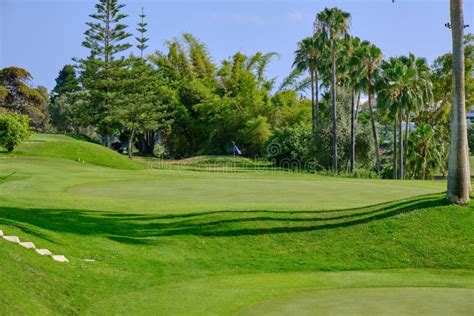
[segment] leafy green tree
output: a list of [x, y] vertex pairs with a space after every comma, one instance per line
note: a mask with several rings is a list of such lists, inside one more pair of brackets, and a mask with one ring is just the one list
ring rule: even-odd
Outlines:
[[[338, 126], [337, 133], [339, 149], [338, 152], [338, 164], [341, 170], [350, 171], [350, 164], [352, 152], [351, 135], [351, 118], [352, 94], [349, 89], [339, 89], [337, 105], [338, 109], [337, 116], [337, 122]], [[355, 137], [355, 146], [357, 147], [356, 156], [356, 165], [360, 168], [373, 168], [374, 155], [372, 154], [374, 149], [374, 144], [371, 137], [370, 121], [366, 122], [359, 121]], [[317, 162], [318, 168], [326, 170], [332, 169], [332, 153], [331, 149], [332, 143], [332, 124], [331, 120], [322, 120], [319, 133], [317, 134], [315, 146], [315, 157]], [[332, 108], [331, 104], [331, 96], [327, 94], [323, 96], [322, 102], [328, 105], [322, 108], [327, 112]], [[330, 117], [331, 113], [325, 113], [321, 113]]]
[[3, 100], [0, 104], [3, 107], [13, 112], [21, 114], [28, 114], [28, 109], [45, 102], [44, 97], [38, 90], [30, 87], [29, 82], [32, 78], [31, 74], [24, 69], [17, 67], [8, 67], [0, 70], [0, 85], [3, 97], [2, 98]]
[[[265, 145], [267, 149], [266, 156], [271, 161], [278, 167], [295, 166], [299, 169], [309, 168], [314, 172], [315, 170], [312, 146], [314, 139], [311, 126], [308, 124], [297, 124], [295, 125], [288, 125], [275, 129]], [[311, 166], [310, 164], [306, 162], [311, 162]]]
[[128, 66], [124, 70], [123, 78], [121, 82], [123, 86], [119, 95], [119, 99], [112, 108], [110, 114], [106, 119], [114, 121], [121, 126], [128, 137], [128, 155], [131, 160], [132, 157], [132, 146], [137, 133], [149, 130], [166, 129], [171, 123], [171, 118], [167, 104], [162, 102], [160, 95], [160, 82], [153, 69], [145, 60], [131, 56], [127, 61]]
[[78, 78], [77, 79], [75, 67], [71, 65], [65, 65], [60, 71], [57, 78], [55, 80], [56, 84], [51, 93], [51, 101], [54, 102], [54, 99], [66, 93], [70, 93], [78, 91], [81, 89]]
[[10, 112], [0, 113], [0, 146], [4, 147], [9, 152], [13, 151], [16, 146], [20, 144], [30, 136], [29, 124], [29, 120], [30, 120], [28, 116]]
[[337, 148], [337, 122], [336, 99], [337, 94], [336, 89], [337, 76], [336, 71], [336, 64], [339, 40], [345, 36], [348, 33], [350, 25], [350, 14], [337, 8], [326, 8], [317, 15], [315, 23], [316, 34], [322, 37], [328, 48], [331, 55], [331, 99], [333, 111], [332, 115], [333, 125], [333, 139], [332, 143], [333, 159], [333, 169], [336, 173], [338, 171], [338, 167], [337, 163], [338, 159]]
[[271, 99], [272, 106], [273, 110], [270, 112], [268, 120], [274, 130], [281, 127], [286, 126], [305, 124], [310, 122], [311, 101], [305, 98], [303, 99], [300, 98], [297, 91], [293, 90], [286, 90], [274, 94]]
[[258, 117], [250, 119], [246, 122], [244, 127], [241, 131], [242, 135], [242, 139], [244, 142], [247, 153], [250, 157], [255, 157], [260, 154], [261, 154], [265, 144], [270, 136], [271, 132], [271, 126], [268, 122], [266, 117], [262, 116], [258, 116]]
[[32, 78], [31, 74], [27, 71], [21, 68], [15, 67], [8, 67], [0, 70], [0, 106], [12, 112], [29, 116], [31, 127], [36, 130], [44, 132], [49, 129], [49, 116], [47, 104], [48, 97], [48, 93], [45, 87], [40, 86], [37, 88], [30, 87], [29, 82]]
[[56, 84], [51, 93], [49, 105], [49, 110], [51, 117], [51, 123], [59, 132], [68, 132], [72, 129], [68, 125], [70, 119], [66, 117], [67, 113], [66, 107], [68, 103], [67, 101], [68, 97], [67, 95], [81, 90], [74, 66], [70, 65], [65, 65], [60, 71], [57, 78], [55, 80]]

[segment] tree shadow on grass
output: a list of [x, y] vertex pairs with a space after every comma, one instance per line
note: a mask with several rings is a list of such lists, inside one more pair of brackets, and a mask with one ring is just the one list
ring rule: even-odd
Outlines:
[[197, 214], [155, 215], [146, 215], [79, 210], [29, 209], [0, 207], [0, 225], [9, 225], [17, 227], [28, 233], [51, 241], [47, 236], [47, 231], [62, 233], [103, 237], [122, 243], [131, 244], [153, 244], [163, 237], [182, 235], [213, 237], [224, 237], [304, 232], [339, 228], [353, 226], [387, 218], [400, 214], [448, 204], [441, 195], [428, 195], [420, 197], [375, 205], [362, 208], [347, 209], [327, 211], [283, 212], [269, 210], [232, 212], [226, 211], [205, 212]]

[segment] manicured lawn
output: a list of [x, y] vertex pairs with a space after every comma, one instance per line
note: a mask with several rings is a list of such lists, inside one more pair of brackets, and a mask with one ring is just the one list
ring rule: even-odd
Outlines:
[[[0, 155], [0, 176], [16, 173], [0, 182], [0, 229], [70, 258], [70, 263], [62, 264], [0, 239], [0, 314], [206, 314], [260, 313], [267, 300], [275, 300], [275, 311], [284, 310], [297, 301], [293, 313], [313, 304], [320, 290], [329, 289], [415, 287], [474, 288], [474, 209], [446, 205], [443, 194], [445, 182], [423, 181], [390, 181], [332, 178], [306, 174], [243, 172], [236, 173], [147, 169], [145, 163], [137, 163], [137, 170], [110, 168], [76, 161], [69, 156], [50, 158], [46, 149], [40, 154]], [[77, 153], [74, 142], [68, 139], [71, 152]], [[48, 144], [50, 136], [41, 136]], [[408, 292], [399, 292], [401, 298]], [[93, 258], [95, 262], [84, 261]]]
[[433, 288], [413, 287], [402, 287], [400, 288], [366, 288], [322, 290], [281, 297], [252, 306], [241, 311], [238, 315], [287, 315], [291, 314], [306, 315], [314, 315], [314, 311], [322, 315], [338, 314], [343, 315], [359, 315], [376, 314], [380, 315], [389, 313], [395, 315], [406, 315], [410, 314], [423, 315], [469, 315], [474, 308], [474, 289]]

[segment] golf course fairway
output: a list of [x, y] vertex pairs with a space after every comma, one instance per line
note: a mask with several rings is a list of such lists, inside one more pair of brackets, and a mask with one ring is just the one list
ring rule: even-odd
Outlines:
[[148, 162], [140, 159], [131, 161], [109, 150], [96, 150], [96, 145], [59, 135], [36, 135], [12, 153], [0, 153], [0, 228], [4, 233], [68, 258], [69, 263], [60, 263], [0, 238], [0, 315], [99, 314], [167, 315], [306, 314], [320, 310], [321, 314], [345, 314], [351, 305], [351, 314], [403, 314], [408, 310], [423, 314], [469, 314], [472, 309], [474, 282], [474, 206], [462, 207], [447, 204], [444, 198], [445, 181], [399, 181], [372, 179], [355, 179], [278, 171], [259, 172], [238, 168], [233, 172], [210, 172], [205, 168], [176, 169], [175, 165], [150, 168]]

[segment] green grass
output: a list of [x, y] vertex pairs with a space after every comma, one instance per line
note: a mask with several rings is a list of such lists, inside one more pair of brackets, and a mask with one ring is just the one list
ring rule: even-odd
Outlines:
[[31, 138], [21, 145], [10, 154], [3, 153], [3, 155], [17, 156], [22, 157], [41, 157], [58, 158], [72, 160], [78, 163], [83, 163], [122, 169], [138, 169], [143, 167], [138, 163], [130, 160], [125, 156], [117, 153], [100, 145], [81, 140], [75, 139], [71, 137], [63, 135], [34, 134]]
[[[271, 172], [202, 172], [143, 168], [135, 170], [117, 169], [40, 155], [25, 155], [3, 155], [0, 159], [0, 175], [15, 174], [0, 181], [0, 229], [68, 257], [70, 264], [61, 264], [0, 239], [0, 314], [165, 314], [226, 315], [257, 308], [270, 299], [287, 309], [288, 298], [310, 293], [310, 302], [320, 290], [331, 289], [412, 287], [435, 288], [474, 288], [474, 206], [464, 208], [447, 205], [442, 194], [446, 182], [424, 181], [397, 181], [346, 179], [313, 175]], [[53, 147], [52, 136], [40, 136]], [[95, 258], [97, 262], [85, 262], [84, 258]]]
[[323, 290], [281, 297], [252, 306], [241, 311], [238, 315], [287, 315], [291, 314], [306, 315], [314, 315], [314, 310], [323, 315], [337, 314], [342, 315], [365, 315], [369, 314], [380, 315], [389, 313], [393, 315], [469, 315], [474, 309], [474, 289], [434, 288], [424, 288], [418, 287], [410, 288], [404, 287], [402, 288], [374, 288]]

